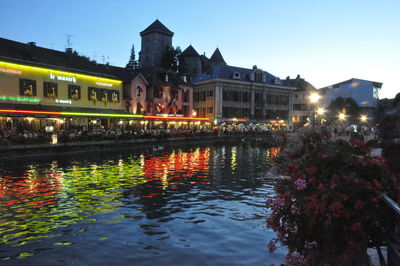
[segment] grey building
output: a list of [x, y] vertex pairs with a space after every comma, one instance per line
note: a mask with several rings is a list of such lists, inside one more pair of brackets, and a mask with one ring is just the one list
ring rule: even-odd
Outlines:
[[193, 104], [198, 116], [206, 117], [214, 121], [215, 124], [228, 123], [255, 123], [262, 124], [269, 127], [282, 127], [291, 128], [292, 104], [292, 94], [296, 88], [290, 86], [286, 86], [281, 83], [280, 79], [263, 70], [259, 69], [255, 66], [251, 69], [236, 67], [223, 64], [218, 64], [213, 66], [209, 71], [198, 76], [193, 80], [194, 88]]
[[158, 19], [145, 29], [145, 30], [140, 33], [141, 39], [141, 50], [139, 53], [139, 67], [146, 67], [157, 68], [161, 66], [161, 60], [167, 48], [168, 47], [172, 47], [172, 38], [174, 33], [164, 26]]

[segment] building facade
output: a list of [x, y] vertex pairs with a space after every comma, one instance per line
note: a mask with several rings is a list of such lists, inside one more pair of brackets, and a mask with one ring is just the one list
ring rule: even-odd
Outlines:
[[375, 111], [378, 106], [379, 95], [379, 91], [383, 83], [372, 81], [353, 78], [336, 84], [334, 84], [320, 89], [322, 96], [323, 96], [322, 101], [325, 107], [328, 107], [331, 102], [335, 99], [339, 97], [346, 98], [352, 98], [363, 111], [363, 112], [369, 116], [374, 116]]
[[267, 128], [285, 128], [289, 129], [293, 126], [291, 121], [292, 113], [292, 93], [296, 88], [282, 85], [278, 78], [254, 66], [253, 69], [247, 69], [222, 64], [218, 65], [214, 65], [209, 73], [199, 75], [194, 81], [194, 94], [193, 98], [194, 106], [197, 115], [207, 117], [216, 124], [227, 123], [260, 124]]

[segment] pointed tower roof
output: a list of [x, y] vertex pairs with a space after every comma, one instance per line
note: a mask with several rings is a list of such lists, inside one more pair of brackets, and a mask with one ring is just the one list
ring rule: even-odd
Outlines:
[[196, 51], [192, 45], [190, 45], [182, 52], [182, 56], [189, 57], [200, 57], [200, 56], [197, 51]]
[[225, 62], [219, 49], [220, 48], [216, 48], [216, 49], [210, 58], [210, 62], [214, 64], [222, 64], [226, 65], [226, 62]]
[[140, 36], [142, 36], [146, 35], [150, 33], [154, 33], [155, 32], [170, 36], [172, 37], [175, 34], [171, 31], [157, 19], [153, 22], [153, 23], [140, 33]]

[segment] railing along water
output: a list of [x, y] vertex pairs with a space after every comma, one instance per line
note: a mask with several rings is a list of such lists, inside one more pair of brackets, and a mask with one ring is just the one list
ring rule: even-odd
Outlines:
[[[400, 224], [397, 222], [393, 232], [387, 232], [391, 234], [389, 235], [391, 236], [385, 236], [385, 237], [387, 244], [388, 251], [387, 252], [387, 263], [384, 261], [381, 254], [379, 254], [381, 263], [381, 265], [396, 266], [400, 265], [400, 236], [399, 232], [400, 228]], [[384, 193], [382, 194], [383, 198], [388, 205], [390, 207], [394, 210], [397, 215], [396, 219], [397, 221], [400, 216], [400, 206], [392, 199], [387, 195]]]

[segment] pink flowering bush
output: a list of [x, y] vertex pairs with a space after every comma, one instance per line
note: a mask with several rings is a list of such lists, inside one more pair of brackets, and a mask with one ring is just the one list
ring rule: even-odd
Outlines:
[[382, 157], [371, 156], [371, 143], [365, 143], [358, 137], [336, 138], [327, 130], [323, 128], [310, 128], [293, 138], [297, 138], [294, 143], [289, 141], [278, 160], [282, 171], [289, 178], [278, 181], [275, 187], [277, 193], [276, 197], [267, 201], [267, 207], [272, 211], [267, 218], [267, 226], [277, 233], [277, 238], [270, 241], [267, 248], [271, 253], [276, 249], [278, 244], [287, 246], [289, 251], [286, 257], [286, 265], [325, 265], [350, 264], [355, 263], [354, 259], [364, 256], [367, 245], [380, 245], [382, 233], [391, 229], [394, 221], [392, 210], [384, 203], [382, 196], [383, 192], [397, 200], [394, 179], [387, 173]]

